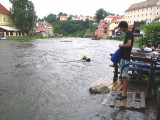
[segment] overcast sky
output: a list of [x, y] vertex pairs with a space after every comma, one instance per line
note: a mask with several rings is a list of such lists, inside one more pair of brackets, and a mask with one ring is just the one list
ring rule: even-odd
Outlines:
[[[96, 12], [99, 8], [103, 8], [103, 9], [112, 13], [118, 14], [120, 15], [124, 15], [124, 11], [129, 8], [130, 5], [136, 3], [144, 1], [147, 1], [145, 0], [29, 0], [32, 1], [35, 7], [35, 9], [36, 13], [39, 18], [43, 18], [43, 17], [48, 15], [51, 13], [56, 14], [56, 15], [60, 12], [67, 13], [69, 16], [70, 14], [77, 15], [81, 15], [88, 16], [86, 15], [93, 16], [94, 16]], [[11, 7], [11, 3], [10, 5], [9, 0], [0, 0], [0, 3], [4, 6], [9, 10], [9, 8]]]

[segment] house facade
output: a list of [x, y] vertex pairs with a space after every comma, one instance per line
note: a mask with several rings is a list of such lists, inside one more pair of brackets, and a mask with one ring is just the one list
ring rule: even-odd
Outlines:
[[100, 22], [98, 26], [98, 37], [101, 38], [107, 38], [108, 35], [109, 37], [109, 24], [107, 22], [109, 21], [105, 20], [101, 19], [103, 20], [100, 20]]
[[45, 21], [41, 21], [43, 22], [38, 22], [36, 25], [36, 31], [35, 32], [39, 35], [43, 36], [44, 37], [53, 36], [54, 34], [53, 25], [52, 25], [49, 23]]
[[67, 16], [60, 16], [60, 20], [67, 20]]
[[121, 32], [119, 32], [118, 26], [121, 20], [122, 22], [124, 20], [124, 16], [122, 15], [109, 15], [105, 17], [104, 20], [106, 20], [109, 27], [108, 30], [109, 28], [108, 33], [106, 37], [111, 37], [109, 36], [115, 37], [116, 37], [116, 36], [121, 34]]
[[22, 34], [19, 30], [14, 27], [13, 21], [11, 17], [10, 18], [10, 13], [0, 2], [0, 35], [2, 36], [6, 36], [4, 37], [9, 36], [22, 36]]
[[133, 25], [135, 23], [133, 22], [138, 22], [145, 21], [149, 24], [150, 23], [159, 16], [160, 16], [160, 0], [147, 0], [147, 1], [136, 3], [131, 5], [125, 12], [125, 21], [127, 21], [129, 25]]

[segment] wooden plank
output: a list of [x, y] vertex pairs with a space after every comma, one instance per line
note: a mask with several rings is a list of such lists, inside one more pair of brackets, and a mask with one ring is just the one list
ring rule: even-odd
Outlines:
[[135, 104], [136, 92], [133, 92], [132, 95], [132, 99], [130, 107], [133, 108], [135, 107]]
[[[127, 107], [126, 106], [127, 99], [122, 99], [120, 103], [120, 107], [123, 108]], [[128, 94], [128, 93], [127, 92], [127, 94]]]
[[110, 106], [113, 107], [114, 107], [114, 106], [116, 102], [117, 95], [116, 95], [112, 98], [114, 99], [110, 102]]
[[126, 106], [127, 99], [122, 99], [120, 105], [121, 108], [125, 108]]
[[145, 107], [145, 99], [144, 92], [140, 92], [140, 100], [141, 106], [139, 107], [144, 109]]
[[110, 94], [107, 93], [104, 99], [101, 104], [105, 105], [109, 100], [110, 96], [111, 98], [112, 92], [108, 93]]

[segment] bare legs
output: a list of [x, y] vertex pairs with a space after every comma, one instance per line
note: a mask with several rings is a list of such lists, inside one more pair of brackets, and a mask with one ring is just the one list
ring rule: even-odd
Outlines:
[[122, 95], [123, 96], [127, 96], [128, 83], [129, 83], [128, 77], [122, 77], [123, 88]]

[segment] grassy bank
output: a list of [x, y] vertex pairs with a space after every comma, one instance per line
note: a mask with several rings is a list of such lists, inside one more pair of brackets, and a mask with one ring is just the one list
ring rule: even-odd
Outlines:
[[37, 36], [21, 36], [23, 37], [20, 36], [18, 37], [6, 37], [6, 40], [24, 40], [37, 39], [42, 39], [55, 38], [60, 38], [57, 36], [53, 37], [49, 37]]

